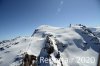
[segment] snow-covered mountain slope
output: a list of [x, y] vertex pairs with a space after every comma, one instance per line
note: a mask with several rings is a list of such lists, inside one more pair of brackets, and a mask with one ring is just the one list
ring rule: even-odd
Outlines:
[[[10, 40], [8, 40], [0, 42], [0, 66], [21, 66], [21, 64], [23, 60], [24, 53], [27, 52], [28, 54], [37, 56], [38, 59], [36, 60], [37, 66], [97, 66], [98, 62], [99, 53], [100, 45], [100, 40], [98, 36], [94, 33], [93, 28], [87, 28], [87, 27], [82, 25], [78, 25], [67, 28], [54, 27], [46, 25], [42, 25], [36, 29], [35, 30], [31, 37], [18, 37], [14, 39]], [[48, 59], [48, 63], [42, 62], [40, 61], [41, 59], [42, 56], [45, 60], [46, 58]], [[59, 53], [60, 57], [56, 55], [58, 55]], [[53, 48], [52, 50], [50, 49]]]
[[88, 28], [93, 31], [94, 34], [95, 32], [95, 36], [96, 34], [99, 38], [100, 36], [100, 27], [97, 27], [93, 28]]

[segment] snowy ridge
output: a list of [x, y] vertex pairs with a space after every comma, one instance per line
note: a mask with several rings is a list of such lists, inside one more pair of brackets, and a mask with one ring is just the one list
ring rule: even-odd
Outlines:
[[[35, 55], [38, 59], [36, 61], [36, 65], [39, 66], [97, 66], [98, 62], [98, 59], [100, 50], [100, 40], [99, 35], [95, 33], [97, 32], [99, 33], [99, 31], [93, 32], [95, 31], [93, 29], [97, 30], [96, 29], [97, 28], [87, 28], [86, 26], [82, 25], [75, 25], [68, 28], [52, 27], [53, 26], [43, 25], [35, 29], [35, 30], [31, 37], [18, 37], [14, 39], [0, 42], [0, 66], [21, 66], [23, 59], [25, 51], [26, 52], [30, 55]], [[85, 58], [89, 58], [95, 61], [87, 62], [89, 61], [82, 63], [81, 60], [78, 64], [78, 61], [79, 59], [76, 58], [83, 58], [81, 57]], [[41, 57], [47, 58], [49, 59], [48, 63], [39, 62]], [[73, 61], [67, 63], [66, 59], [71, 60]], [[60, 58], [59, 56], [60, 53]], [[97, 29], [99, 30], [99, 28]], [[73, 60], [72, 59], [75, 59]]]

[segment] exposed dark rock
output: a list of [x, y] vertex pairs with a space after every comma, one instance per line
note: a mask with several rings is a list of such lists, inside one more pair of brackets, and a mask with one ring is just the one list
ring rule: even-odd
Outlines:
[[6, 50], [2, 47], [1, 46], [0, 51]]

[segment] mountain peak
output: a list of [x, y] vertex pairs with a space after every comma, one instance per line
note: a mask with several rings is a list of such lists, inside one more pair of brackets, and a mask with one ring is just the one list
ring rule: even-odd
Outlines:
[[[31, 56], [36, 58], [33, 60], [29, 60], [32, 61], [34, 65], [34, 63], [35, 61], [38, 66], [57, 66], [55, 65], [64, 66], [95, 66], [97, 65], [98, 59], [97, 59], [99, 55], [100, 44], [100, 40], [99, 36], [98, 36], [100, 32], [93, 33], [92, 29], [85, 27], [87, 26], [81, 25], [77, 25], [66, 28], [54, 27], [46, 25], [41, 25], [43, 26], [40, 26], [36, 29], [35, 30], [32, 36], [28, 37], [18, 37], [8, 42], [8, 41], [4, 43], [0, 42], [0, 66], [19, 66], [23, 63], [25, 63], [26, 62], [22, 61], [23, 59], [24, 57], [25, 59], [27, 54], [29, 57]], [[89, 57], [95, 60], [95, 62], [91, 63], [77, 63], [78, 61], [77, 57], [81, 58], [82, 57], [83, 57], [87, 59]], [[49, 63], [40, 63], [39, 58], [41, 58], [41, 57], [45, 59], [45, 58], [48, 59]], [[76, 59], [70, 62], [65, 62], [67, 61], [63, 59], [74, 59], [72, 58]], [[36, 59], [37, 57], [38, 59], [38, 60]], [[27, 59], [29, 59], [28, 57]], [[27, 62], [29, 62], [28, 60]], [[7, 60], [8, 59], [10, 60]], [[72, 62], [74, 63], [71, 63]]]

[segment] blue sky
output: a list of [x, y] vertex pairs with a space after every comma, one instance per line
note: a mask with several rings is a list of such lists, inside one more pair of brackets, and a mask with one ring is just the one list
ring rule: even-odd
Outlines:
[[45, 25], [43, 24], [49, 25], [61, 27], [67, 27], [70, 23], [73, 24], [79, 24], [79, 23], [89, 26], [100, 26], [100, 0], [0, 0], [0, 40], [6, 39], [10, 39], [18, 36], [31, 36], [35, 28], [36, 28], [41, 25]]

